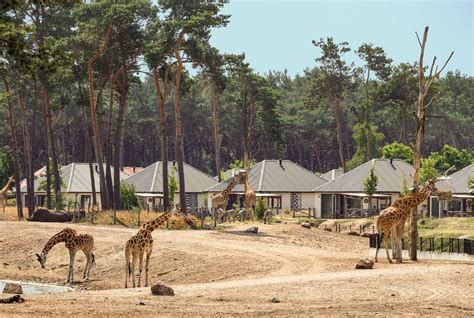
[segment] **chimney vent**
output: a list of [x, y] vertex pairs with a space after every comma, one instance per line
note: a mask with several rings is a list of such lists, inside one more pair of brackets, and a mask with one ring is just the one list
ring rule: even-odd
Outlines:
[[390, 158], [390, 164], [393, 165], [393, 158]]
[[98, 164], [94, 165], [96, 173], [99, 173], [98, 165], [96, 165]]
[[173, 166], [177, 165], [176, 164], [176, 161], [174, 159], [173, 161]]
[[279, 159], [279, 165], [282, 166], [282, 159]]

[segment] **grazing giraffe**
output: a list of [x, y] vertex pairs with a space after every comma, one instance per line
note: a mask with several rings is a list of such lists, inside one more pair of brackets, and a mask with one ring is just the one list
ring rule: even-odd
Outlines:
[[13, 180], [13, 176], [10, 176], [7, 183], [1, 190], [0, 193], [0, 205], [2, 206], [3, 214], [5, 213], [5, 208], [7, 204], [7, 193]]
[[[382, 235], [386, 250], [388, 261], [392, 263], [388, 250], [387, 241], [392, 234], [393, 240], [398, 245], [403, 233], [403, 226], [410, 215], [412, 209], [416, 207], [426, 199], [431, 194], [437, 194], [438, 190], [433, 180], [429, 180], [421, 190], [416, 193], [409, 194], [396, 200], [393, 204], [381, 212], [376, 220], [376, 228], [378, 233]], [[377, 263], [377, 258], [381, 243], [377, 245], [375, 260]], [[397, 262], [402, 262], [401, 250]]]
[[253, 190], [249, 182], [248, 178], [249, 174], [247, 170], [244, 175], [245, 181], [245, 187], [244, 204], [244, 208], [248, 211], [249, 219], [254, 220], [255, 214], [256, 198], [256, 194]]
[[136, 287], [135, 280], [135, 268], [137, 257], [139, 261], [139, 268], [138, 287], [140, 287], [143, 259], [143, 255], [146, 254], [145, 273], [145, 287], [148, 287], [148, 282], [149, 262], [153, 248], [153, 243], [152, 232], [167, 221], [174, 212], [173, 209], [165, 212], [156, 219], [143, 224], [140, 228], [138, 232], [127, 241], [125, 249], [126, 273], [125, 288], [128, 288], [128, 280], [129, 276], [132, 276], [133, 287]]
[[236, 184], [240, 179], [239, 173], [232, 178], [232, 179], [229, 185], [221, 192], [213, 196], [212, 195], [211, 201], [213, 209], [217, 212], [217, 208], [222, 205], [223, 205], [223, 209], [226, 211], [229, 198], [229, 195], [232, 190]]
[[73, 271], [75, 255], [78, 250], [83, 250], [87, 260], [83, 277], [85, 279], [89, 279], [91, 267], [95, 264], [95, 257], [93, 253], [94, 245], [94, 240], [91, 235], [83, 233], [79, 233], [75, 230], [70, 228], [66, 228], [61, 231], [50, 238], [42, 250], [41, 255], [37, 254], [36, 255], [43, 269], [44, 269], [48, 253], [56, 244], [63, 242], [65, 243], [65, 247], [68, 248], [70, 256], [69, 270], [67, 282], [72, 284], [73, 280]]

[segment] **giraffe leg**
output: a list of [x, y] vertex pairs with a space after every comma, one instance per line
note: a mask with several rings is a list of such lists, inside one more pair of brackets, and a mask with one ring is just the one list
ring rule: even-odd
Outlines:
[[130, 252], [128, 248], [126, 248], [125, 253], [125, 275], [125, 288], [129, 287], [128, 286], [128, 279], [131, 273], [130, 262]]
[[388, 249], [388, 235], [384, 237], [383, 241], [385, 242], [385, 246], [387, 258], [389, 262], [389, 263], [393, 263], [390, 257]]
[[138, 256], [136, 252], [133, 252], [132, 255], [132, 263], [131, 270], [132, 280], [133, 288], [137, 287], [136, 286], [135, 279], [135, 268], [137, 256]]
[[72, 249], [69, 250], [70, 254], [70, 259], [69, 270], [67, 283], [72, 283], [74, 281], [73, 278], [73, 271], [75, 255], [75, 251]]
[[139, 258], [139, 270], [138, 283], [138, 287], [141, 287], [141, 277], [143, 265], [143, 252], [140, 252], [138, 256]]
[[145, 287], [148, 287], [148, 280], [149, 266], [149, 262], [151, 254], [151, 251], [150, 251], [146, 253], [145, 271]]
[[90, 253], [84, 253], [86, 257], [87, 261], [86, 262], [85, 269], [84, 267], [83, 279], [89, 278], [88, 275], [88, 270], [90, 266], [91, 261], [91, 257]]

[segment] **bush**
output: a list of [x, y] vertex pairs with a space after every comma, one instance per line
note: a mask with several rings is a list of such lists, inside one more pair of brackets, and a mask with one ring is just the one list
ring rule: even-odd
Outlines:
[[267, 207], [265, 201], [261, 199], [260, 198], [257, 202], [256, 209], [256, 218], [259, 219], [263, 219], [265, 211], [266, 211]]
[[121, 206], [124, 209], [129, 209], [140, 206], [138, 196], [137, 198], [135, 187], [132, 185], [122, 182], [120, 183]]

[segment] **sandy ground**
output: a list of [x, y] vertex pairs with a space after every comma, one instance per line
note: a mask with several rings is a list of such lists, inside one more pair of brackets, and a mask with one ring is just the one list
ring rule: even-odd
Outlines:
[[[369, 255], [367, 239], [315, 229], [309, 230], [293, 224], [259, 225], [260, 235], [243, 234], [241, 230], [251, 225], [247, 224], [220, 231], [179, 231], [157, 230], [153, 235], [155, 243], [150, 268], [150, 283], [161, 281], [174, 288], [176, 297], [153, 297], [148, 288], [123, 289], [125, 276], [123, 247], [128, 238], [138, 230], [108, 226], [68, 225], [71, 227], [94, 236], [97, 265], [93, 268], [91, 281], [81, 281], [85, 258], [81, 253], [76, 258], [75, 276], [78, 292], [44, 295], [25, 295], [26, 303], [0, 305], [0, 315], [60, 315], [71, 314], [94, 315], [147, 315], [172, 316], [195, 315], [273, 316], [304, 315], [450, 315], [463, 316], [474, 315], [474, 264], [424, 261], [390, 265], [383, 260], [372, 270], [353, 270], [357, 258]], [[48, 224], [21, 222], [0, 222], [0, 279], [8, 279], [65, 284], [68, 268], [68, 252], [62, 243], [50, 251], [45, 270], [42, 270], [34, 254], [39, 253], [49, 237], [64, 228], [65, 224]], [[280, 302], [271, 302], [276, 297]]]

